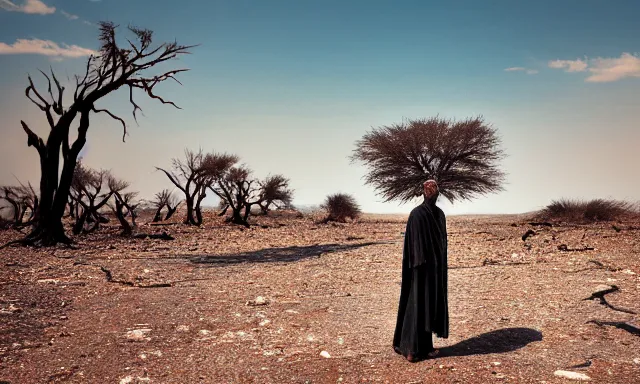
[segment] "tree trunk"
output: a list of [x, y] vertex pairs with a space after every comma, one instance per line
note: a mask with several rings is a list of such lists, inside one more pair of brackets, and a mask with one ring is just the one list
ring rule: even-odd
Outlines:
[[67, 154], [63, 154], [63, 168], [59, 178], [60, 153], [63, 141], [68, 134], [70, 125], [73, 120], [75, 113], [64, 116], [52, 130], [50, 134], [45, 147], [39, 150], [41, 167], [40, 194], [40, 202], [36, 216], [37, 224], [32, 232], [23, 239], [23, 243], [41, 246], [51, 246], [58, 243], [71, 244], [71, 240], [66, 236], [62, 222], [62, 218], [68, 202], [69, 193], [78, 155], [86, 140], [86, 130], [89, 124], [88, 111], [81, 115], [78, 137], [71, 148], [66, 150]]
[[202, 200], [206, 197], [206, 194], [202, 190], [198, 196], [195, 207], [196, 221], [196, 225], [201, 225], [203, 221], [202, 213], [201, 208], [201, 204]]
[[165, 221], [172, 217], [174, 213], [175, 213], [179, 205], [176, 205], [176, 206], [172, 208], [168, 205], [167, 206], [167, 213], [164, 219]]
[[224, 208], [218, 215], [220, 217], [224, 216], [227, 212], [229, 208], [229, 207], [228, 203]]
[[163, 207], [164, 206], [160, 206], [157, 210], [152, 221], [153, 222], [160, 222], [162, 220], [161, 211]]
[[133, 231], [132, 232], [132, 227], [128, 222], [125, 217], [123, 211], [124, 206], [116, 197], [115, 201], [116, 207], [114, 214], [115, 213], [121, 225], [123, 230], [121, 234], [123, 236], [131, 236]]
[[187, 208], [187, 215], [184, 222], [186, 224], [197, 225], [195, 220], [194, 217], [194, 205], [193, 198], [187, 196], [186, 200]]
[[73, 227], [72, 231], [74, 235], [77, 235], [81, 233], [83, 229], [88, 216], [88, 211], [83, 211], [81, 215], [76, 217], [76, 221]]
[[69, 213], [69, 217], [74, 218], [75, 218], [75, 205], [72, 199], [69, 199], [68, 204]]
[[246, 227], [250, 227], [245, 217], [241, 212], [241, 208], [237, 208], [239, 209], [233, 209], [233, 213], [232, 217], [230, 221], [235, 224], [242, 225]]

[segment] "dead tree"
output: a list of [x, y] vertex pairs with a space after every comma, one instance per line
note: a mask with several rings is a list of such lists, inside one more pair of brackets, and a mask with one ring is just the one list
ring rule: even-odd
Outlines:
[[[174, 69], [154, 75], [148, 72], [155, 67], [188, 52], [191, 47], [180, 45], [175, 42], [152, 46], [152, 31], [133, 27], [128, 28], [137, 39], [116, 41], [116, 26], [109, 22], [101, 22], [99, 39], [101, 44], [99, 52], [88, 59], [83, 75], [76, 76], [72, 100], [69, 106], [64, 105], [68, 98], [63, 97], [65, 89], [51, 69], [50, 76], [41, 71], [48, 83], [47, 92], [39, 91], [29, 75], [26, 95], [45, 115], [50, 129], [45, 139], [41, 138], [22, 120], [22, 126], [28, 137], [28, 145], [34, 147], [39, 154], [41, 171], [40, 186], [40, 200], [34, 230], [18, 243], [47, 246], [62, 242], [70, 245], [71, 241], [66, 235], [62, 223], [78, 155], [86, 142], [91, 115], [98, 113], [104, 113], [121, 123], [124, 129], [123, 142], [127, 132], [125, 121], [107, 109], [100, 109], [97, 105], [104, 97], [120, 89], [128, 89], [129, 101], [133, 107], [133, 118], [141, 109], [134, 99], [134, 91], [140, 91], [164, 104], [176, 106], [173, 102], [164, 99], [155, 93], [156, 86], [169, 79], [176, 80], [175, 75], [187, 69]], [[78, 125], [77, 134], [72, 142], [71, 127], [76, 120]]]
[[[10, 205], [12, 212], [11, 226], [15, 228], [20, 228], [29, 225], [33, 222], [38, 206], [38, 196], [29, 182], [26, 187], [21, 182], [19, 186], [4, 186], [0, 187], [0, 200], [4, 200]], [[30, 216], [25, 220], [25, 216], [28, 211]]]
[[211, 180], [206, 173], [203, 166], [205, 156], [200, 149], [197, 153], [187, 149], [185, 151], [185, 160], [175, 159], [172, 160], [172, 170], [169, 171], [161, 168], [156, 167], [156, 169], [162, 171], [169, 179], [184, 195], [187, 208], [187, 211], [184, 223], [192, 225], [202, 225], [202, 216], [200, 204], [206, 196], [207, 183]]
[[22, 207], [21, 202], [21, 198], [14, 186], [4, 186], [0, 188], [1, 194], [0, 199], [1, 199], [7, 202], [12, 210], [11, 218], [10, 219], [12, 223], [11, 226], [15, 227], [21, 225]]
[[[164, 190], [160, 192], [155, 194], [155, 199], [151, 203], [155, 210], [155, 214], [152, 222], [159, 222], [164, 220], [168, 220], [176, 211], [181, 201], [175, 197], [168, 189], [164, 189]], [[162, 210], [166, 208], [166, 213], [164, 219], [162, 216]]]
[[[74, 202], [79, 209], [73, 228], [73, 233], [75, 234], [91, 232], [99, 228], [100, 223], [104, 223], [109, 221], [99, 211], [105, 207], [115, 192], [119, 192], [127, 186], [125, 184], [118, 187], [112, 181], [113, 177], [109, 171], [105, 170], [94, 170], [87, 167], [82, 164], [81, 160], [78, 160], [74, 173], [71, 186], [70, 195]], [[115, 186], [122, 189], [114, 189]], [[90, 224], [89, 228], [84, 224]]]
[[261, 189], [259, 183], [254, 179], [250, 179], [251, 171], [245, 166], [230, 167], [231, 168], [223, 174], [216, 177], [214, 183], [210, 185], [210, 189], [231, 209], [232, 215], [226, 220], [229, 222], [249, 227], [248, 219], [251, 213], [251, 208], [255, 205], [259, 205], [262, 201]]
[[[112, 179], [112, 183], [114, 183], [114, 195], [113, 202], [110, 206], [114, 214], [118, 220], [122, 228], [121, 236], [133, 236], [133, 228], [137, 227], [135, 220], [137, 216], [136, 210], [139, 205], [134, 200], [137, 195], [137, 192], [125, 192], [127, 193], [119, 192], [126, 188], [121, 187], [127, 183], [114, 179]], [[132, 222], [130, 224], [127, 218], [128, 216]], [[123, 183], [118, 186], [117, 183]]]
[[263, 181], [259, 182], [260, 186], [260, 198], [258, 204], [263, 214], [267, 215], [271, 208], [274, 207], [278, 209], [290, 207], [293, 197], [293, 191], [289, 187], [289, 179], [288, 179], [281, 175], [273, 175], [265, 178]]
[[450, 201], [470, 199], [479, 195], [501, 191], [505, 175], [499, 168], [499, 162], [504, 156], [496, 130], [485, 123], [482, 117], [457, 121], [441, 119], [437, 118], [411, 120], [401, 123], [374, 129], [357, 142], [351, 160], [364, 163], [369, 169], [365, 177], [366, 182], [388, 201], [396, 200], [407, 202], [422, 194], [423, 182], [428, 179], [434, 179], [438, 182], [440, 193]]

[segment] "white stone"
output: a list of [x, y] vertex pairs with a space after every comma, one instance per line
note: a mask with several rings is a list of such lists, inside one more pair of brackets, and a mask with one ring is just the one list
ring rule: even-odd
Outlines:
[[554, 376], [563, 377], [572, 380], [584, 381], [588, 381], [592, 379], [591, 378], [585, 374], [576, 372], [562, 370], [558, 370], [554, 372]]
[[635, 364], [640, 365], [640, 358], [635, 358], [633, 361]]
[[331, 357], [329, 353], [326, 351], [322, 351], [320, 354], [320, 356], [325, 358], [329, 358]]
[[189, 326], [185, 325], [179, 325], [176, 329], [177, 332], [188, 332], [190, 330]]
[[259, 323], [260, 326], [264, 326], [270, 323], [271, 321], [267, 319], [265, 319]]
[[132, 376], [128, 376], [126, 377], [121, 379], [119, 383], [120, 384], [129, 384], [133, 382], [133, 378]]
[[205, 329], [201, 330], [200, 329], [199, 334], [200, 334], [205, 336], [210, 334], [212, 332], [208, 330], [203, 330]]
[[145, 329], [135, 329], [127, 332], [126, 334], [126, 338], [131, 341], [146, 341], [151, 340], [149, 339], [151, 338], [147, 337], [147, 333], [151, 332], [151, 329], [147, 328], [143, 328]]

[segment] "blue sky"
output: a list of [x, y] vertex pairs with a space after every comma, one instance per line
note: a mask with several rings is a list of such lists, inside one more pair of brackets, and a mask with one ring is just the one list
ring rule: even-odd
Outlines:
[[183, 107], [181, 111], [139, 97], [145, 114], [135, 125], [125, 93], [110, 95], [101, 106], [112, 108], [128, 118], [131, 131], [126, 143], [121, 143], [121, 126], [100, 116], [93, 119], [84, 156], [88, 165], [106, 168], [129, 180], [144, 198], [171, 184], [152, 167], [169, 165], [171, 157], [180, 156], [185, 148], [235, 152], [261, 177], [273, 172], [290, 176], [298, 204], [318, 204], [329, 192], [353, 193], [367, 212], [408, 212], [412, 206], [383, 203], [362, 180], [365, 169], [348, 161], [355, 141], [371, 128], [410, 118], [440, 116], [460, 119], [481, 114], [498, 129], [509, 157], [502, 162], [508, 177], [504, 192], [469, 202], [443, 203], [447, 213], [512, 213], [530, 211], [560, 197], [588, 198], [603, 197], [640, 200], [639, 151], [640, 42], [639, 3], [635, 1], [447, 1], [186, 1], [180, 4], [161, 0], [66, 0], [0, 0], [0, 131], [0, 184], [12, 183], [15, 175], [25, 180], [38, 180], [38, 159], [34, 149], [28, 148], [18, 121], [22, 119], [45, 132], [45, 118], [24, 96], [27, 75], [52, 66], [59, 74], [80, 73], [88, 50], [97, 49], [97, 20], [110, 20], [123, 26], [132, 24], [154, 30], [156, 41], [174, 40], [200, 46], [175, 65], [192, 68], [180, 78], [184, 85], [165, 84], [161, 92]]

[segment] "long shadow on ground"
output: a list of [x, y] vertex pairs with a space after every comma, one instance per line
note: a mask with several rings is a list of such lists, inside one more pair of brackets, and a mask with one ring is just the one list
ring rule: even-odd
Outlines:
[[536, 330], [528, 328], [504, 328], [479, 335], [450, 346], [440, 348], [440, 356], [461, 356], [478, 355], [510, 352], [524, 347], [530, 343], [543, 340], [542, 333]]
[[324, 253], [339, 252], [357, 249], [362, 247], [386, 243], [384, 242], [364, 242], [366, 243], [348, 244], [330, 244], [303, 246], [280, 247], [268, 248], [248, 252], [211, 255], [201, 255], [190, 258], [190, 262], [198, 264], [213, 264], [211, 265], [224, 264], [255, 263], [276, 262], [292, 262], [310, 258], [317, 257]]

